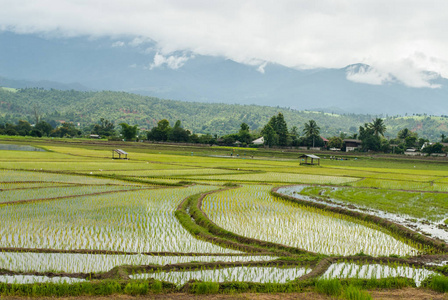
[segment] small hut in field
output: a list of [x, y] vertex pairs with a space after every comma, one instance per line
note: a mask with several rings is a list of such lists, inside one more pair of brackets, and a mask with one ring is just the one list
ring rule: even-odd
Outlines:
[[[301, 160], [300, 165], [316, 165], [316, 164], [320, 166], [320, 157], [316, 156], [317, 155], [308, 154], [304, 154], [298, 157], [303, 160], [304, 158], [304, 161], [302, 161]], [[307, 160], [310, 159], [310, 162]], [[317, 162], [317, 163], [315, 162], [316, 160]]]
[[[128, 153], [120, 149], [116, 149], [112, 150], [112, 159], [128, 159], [127, 154], [128, 156]], [[118, 157], [114, 156], [117, 154], [118, 154]]]

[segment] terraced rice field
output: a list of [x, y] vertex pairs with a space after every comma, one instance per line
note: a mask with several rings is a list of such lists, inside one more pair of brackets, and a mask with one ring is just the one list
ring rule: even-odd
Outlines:
[[[0, 151], [0, 268], [19, 274], [0, 273], [0, 282], [63, 282], [64, 274], [73, 276], [71, 283], [88, 280], [84, 273], [92, 273], [102, 280], [110, 270], [121, 270], [115, 279], [123, 280], [151, 278], [171, 282], [180, 287], [192, 279], [215, 282], [236, 281], [267, 283], [289, 283], [311, 272], [324, 259], [335, 256], [341, 259], [314, 278], [375, 278], [405, 276], [419, 283], [435, 271], [421, 267], [413, 268], [408, 263], [397, 266], [376, 264], [368, 261], [364, 264], [355, 264], [343, 260], [348, 256], [358, 254], [375, 257], [386, 256], [405, 260], [418, 254], [425, 255], [427, 248], [371, 222], [295, 203], [270, 194], [274, 187], [296, 184], [313, 185], [301, 190], [306, 196], [333, 197], [342, 203], [362, 205], [366, 208], [398, 213], [406, 212], [410, 217], [425, 218], [440, 225], [448, 218], [448, 167], [437, 164], [432, 168], [426, 164], [398, 162], [394, 164], [366, 160], [336, 161], [323, 160], [321, 167], [300, 166], [296, 159], [254, 158], [241, 152], [240, 157], [222, 158], [222, 150], [207, 147], [208, 155], [199, 156], [189, 149], [162, 151], [137, 144], [135, 149], [128, 150], [131, 160], [110, 160], [110, 147], [48, 144], [42, 146], [55, 152]], [[202, 218], [192, 211], [197, 203], [201, 204], [196, 209], [210, 219]], [[51, 272], [61, 272], [56, 278], [45, 277]], [[182, 203], [188, 203], [186, 210], [181, 211]], [[36, 271], [38, 276], [25, 277]], [[188, 216], [182, 220], [180, 212]]]
[[209, 270], [180, 271], [164, 272], [158, 272], [151, 274], [140, 274], [132, 275], [132, 279], [144, 279], [151, 278], [171, 282], [181, 286], [190, 280], [199, 280], [209, 282], [241, 282], [278, 283], [284, 283], [290, 280], [298, 278], [310, 272], [311, 270], [303, 267], [289, 268], [265, 267], [236, 267], [232, 268]]
[[[0, 213], [2, 224], [0, 231], [0, 247], [61, 249], [65, 250], [74, 249], [106, 250], [136, 252], [165, 252], [233, 253], [234, 251], [219, 247], [193, 238], [180, 224], [175, 217], [174, 212], [180, 201], [189, 195], [210, 191], [215, 188], [208, 186], [193, 186], [189, 187], [173, 189], [133, 190], [102, 195], [81, 195], [61, 200], [37, 202], [20, 205], [11, 205], [3, 207]], [[83, 193], [90, 187], [78, 188], [78, 193]], [[42, 194], [37, 194], [37, 198], [41, 198]], [[93, 193], [97, 188], [90, 188]]]
[[392, 255], [410, 255], [417, 254], [416, 250], [379, 230], [349, 218], [298, 205], [274, 197], [269, 194], [272, 187], [268, 186], [244, 186], [244, 187], [210, 195], [203, 200], [203, 209], [210, 219], [219, 226], [247, 237], [278, 243], [318, 253], [336, 255], [351, 255], [362, 252], [369, 255], [377, 256]]

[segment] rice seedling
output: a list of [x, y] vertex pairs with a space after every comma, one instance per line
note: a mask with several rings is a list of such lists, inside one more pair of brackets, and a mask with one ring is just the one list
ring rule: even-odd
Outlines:
[[390, 263], [386, 265], [376, 264], [359, 264], [352, 262], [342, 262], [331, 265], [330, 268], [320, 277], [325, 279], [336, 278], [376, 279], [394, 277], [406, 277], [414, 280], [417, 286], [420, 286], [421, 282], [429, 276], [436, 274], [435, 272], [421, 268], [416, 268], [412, 266], [402, 265], [395, 263]]
[[324, 254], [345, 255], [351, 255], [361, 252], [369, 255], [376, 256], [395, 254], [400, 255], [409, 255], [416, 254], [417, 250], [381, 231], [371, 224], [360, 222], [352, 218], [322, 211], [314, 208], [306, 207], [277, 198], [270, 195], [271, 186], [244, 186], [244, 187], [208, 195], [203, 202], [203, 209], [212, 221], [222, 228], [247, 237], [278, 243]]
[[93, 254], [46, 253], [18, 252], [0, 252], [0, 269], [5, 269], [20, 272], [56, 272], [77, 273], [106, 272], [117, 266], [126, 265], [162, 265], [183, 263], [196, 262], [245, 262], [270, 261], [275, 259], [275, 257], [265, 256], [168, 256], [146, 255], [127, 255]]
[[130, 275], [132, 279], [142, 279], [153, 278], [159, 280], [171, 282], [179, 286], [181, 286], [188, 281], [193, 279], [210, 282], [248, 282], [271, 283], [284, 283], [309, 273], [311, 270], [304, 267], [283, 268], [279, 267], [230, 267], [232, 268], [216, 269], [207, 269], [176, 271], [164, 272], [164, 271], [148, 274], [147, 273]]
[[177, 252], [214, 253], [237, 253], [237, 251], [222, 248], [195, 238], [184, 229], [175, 217], [174, 212], [178, 204], [187, 196], [216, 189], [212, 186], [191, 186], [187, 188], [147, 190], [134, 190], [129, 192], [71, 198], [54, 201], [37, 202], [18, 205], [4, 206], [0, 211], [0, 246], [5, 247], [28, 248], [79, 249], [90, 249], [141, 252], [159, 252], [164, 251]]
[[197, 176], [191, 177], [192, 179], [233, 181], [254, 182], [265, 182], [294, 183], [305, 183], [328, 184], [342, 184], [354, 181], [359, 180], [358, 178], [347, 177], [331, 176], [310, 175], [304, 174], [277, 173], [267, 172], [268, 173], [245, 174], [229, 175], [201, 176]]
[[98, 178], [89, 176], [81, 176], [62, 174], [49, 173], [35, 172], [26, 171], [4, 170], [0, 170], [0, 182], [5, 182], [9, 183], [14, 182], [42, 182], [65, 183], [82, 184], [86, 185], [99, 184], [105, 185], [106, 184], [110, 184], [123, 185], [123, 181], [111, 179]]
[[49, 187], [37, 189], [23, 190], [12, 190], [4, 191], [0, 192], [0, 203], [5, 202], [11, 202], [25, 200], [41, 199], [50, 198], [55, 198], [71, 196], [80, 196], [97, 193], [116, 191], [125, 191], [137, 189], [142, 187], [131, 185], [127, 186], [123, 184], [124, 185], [111, 185], [79, 186], [69, 186]]
[[44, 276], [24, 275], [0, 275], [0, 282], [10, 284], [22, 284], [45, 283], [73, 283], [84, 282], [87, 280], [83, 279], [66, 277], [50, 277]]

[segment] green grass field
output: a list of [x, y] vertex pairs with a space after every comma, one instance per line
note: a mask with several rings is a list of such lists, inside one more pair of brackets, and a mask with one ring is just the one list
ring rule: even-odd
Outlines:
[[[392, 213], [433, 225], [442, 224], [448, 219], [448, 161], [394, 157], [347, 156], [347, 160], [331, 160], [323, 153], [320, 167], [300, 165], [299, 152], [264, 149], [159, 145], [152, 144], [60, 139], [26, 139], [20, 138], [0, 139], [0, 143], [35, 146], [46, 150], [45, 152], [0, 150], [0, 264], [0, 269], [8, 269], [18, 275], [33, 271], [43, 275], [55, 269], [76, 278], [87, 279], [78, 272], [94, 272], [98, 280], [107, 276], [121, 280], [163, 280], [180, 286], [192, 278], [221, 282], [226, 278], [241, 282], [245, 279], [262, 285], [279, 284], [279, 291], [302, 278], [319, 278], [327, 268], [326, 278], [353, 278], [353, 271], [344, 271], [351, 276], [330, 276], [343, 260], [352, 255], [367, 255], [366, 265], [380, 263], [383, 256], [393, 260], [398, 256], [406, 266], [413, 264], [410, 257], [432, 253], [443, 254], [442, 247], [431, 245], [417, 233], [413, 236], [394, 231], [359, 216], [349, 216], [299, 204], [271, 195], [270, 191], [275, 187], [294, 185], [307, 185], [294, 197], [309, 196], [321, 199], [334, 199], [342, 203]], [[112, 149], [121, 148], [129, 153], [129, 160], [112, 160]], [[421, 282], [432, 272], [415, 271], [407, 277]], [[331, 261], [318, 275], [312, 275], [325, 260]], [[281, 268], [276, 259], [285, 259], [290, 269]], [[179, 269], [174, 272], [170, 264], [182, 263], [183, 274]], [[405, 269], [400, 269], [391, 276], [402, 276]], [[268, 275], [270, 284], [258, 279]]]

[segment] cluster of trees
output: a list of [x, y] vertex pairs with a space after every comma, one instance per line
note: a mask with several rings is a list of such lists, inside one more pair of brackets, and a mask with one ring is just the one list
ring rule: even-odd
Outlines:
[[0, 124], [0, 135], [21, 136], [27, 136], [40, 137], [44, 136], [57, 137], [74, 137], [81, 136], [82, 132], [71, 123], [63, 123], [60, 127], [55, 128], [49, 123], [45, 121], [40, 121], [33, 126], [28, 122], [23, 120], [19, 120], [16, 125], [8, 123], [4, 124]]
[[[150, 129], [157, 125], [157, 120], [168, 119], [174, 126], [175, 120], [180, 119], [183, 125], [194, 133], [201, 134], [211, 133], [220, 137], [233, 133], [238, 133], [243, 122], [249, 126], [251, 134], [260, 135], [261, 131], [273, 115], [282, 112], [285, 121], [289, 124], [290, 145], [295, 146], [306, 142], [294, 140], [305, 136], [302, 132], [303, 124], [311, 119], [316, 121], [320, 128], [320, 134], [326, 137], [339, 135], [341, 131], [351, 135], [357, 133], [360, 126], [376, 117], [371, 115], [347, 114], [342, 115], [311, 111], [301, 111], [285, 108], [251, 105], [233, 105], [214, 103], [199, 103], [165, 100], [122, 92], [103, 91], [93, 92], [49, 90], [31, 88], [19, 89], [14, 92], [0, 88], [0, 124], [16, 124], [20, 119], [33, 124], [37, 124], [33, 110], [35, 106], [42, 118], [56, 129], [63, 120], [67, 123], [82, 124], [81, 128], [82, 134], [90, 133], [88, 127], [92, 124], [96, 124], [107, 110], [107, 119], [113, 120], [117, 127], [115, 135], [119, 135], [120, 123], [135, 124], [141, 129]], [[423, 115], [416, 115], [407, 117], [393, 116], [382, 118], [387, 126], [387, 134], [394, 137], [404, 127], [418, 132], [419, 136], [435, 141], [445, 130], [443, 124], [447, 123], [448, 117], [435, 117]], [[305, 143], [312, 147], [312, 138]], [[294, 132], [293, 125], [301, 129]], [[315, 140], [315, 146], [319, 146], [319, 141]]]
[[[144, 132], [138, 137], [139, 131], [138, 125], [130, 125], [122, 122], [118, 131], [113, 122], [102, 118], [95, 124], [90, 125], [81, 130], [72, 123], [66, 122], [56, 127], [48, 122], [42, 120], [36, 115], [37, 124], [33, 125], [26, 121], [20, 120], [15, 124], [0, 124], [0, 135], [16, 135], [40, 137], [44, 136], [55, 137], [79, 137], [94, 134], [111, 139], [122, 139], [129, 141], [144, 137], [152, 141], [194, 143], [228, 145], [242, 144], [243, 146], [250, 145], [256, 138], [264, 137], [264, 144], [269, 147], [295, 147], [299, 146], [316, 147], [322, 147], [326, 145], [320, 135], [320, 128], [313, 119], [303, 124], [302, 135], [299, 133], [299, 129], [295, 125], [288, 131], [288, 126], [282, 113], [278, 113], [270, 118], [261, 130], [251, 130], [249, 124], [242, 122], [238, 132], [221, 136], [208, 134], [198, 135], [184, 128], [178, 119], [172, 128], [167, 119], [162, 119], [149, 131]], [[377, 118], [359, 127], [359, 132], [348, 136], [342, 133], [338, 136], [328, 138], [327, 148], [334, 148], [345, 149], [344, 139], [349, 138], [361, 140], [361, 151], [370, 151], [390, 153], [402, 153], [409, 148], [414, 148], [426, 153], [441, 153], [446, 151], [441, 143], [429, 143], [428, 139], [420, 138], [417, 133], [406, 128], [399, 131], [395, 139], [386, 139], [384, 135], [387, 129], [383, 119]], [[447, 143], [448, 138], [442, 133], [440, 142]]]

